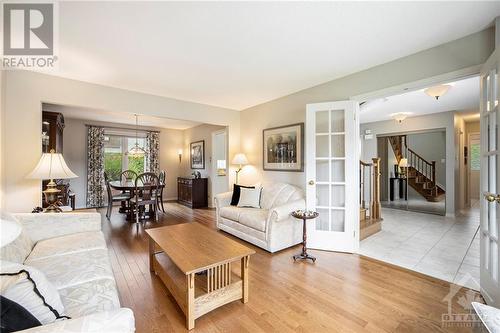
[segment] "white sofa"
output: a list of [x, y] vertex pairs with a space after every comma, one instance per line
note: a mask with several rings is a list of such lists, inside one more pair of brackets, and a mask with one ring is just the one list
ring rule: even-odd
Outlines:
[[231, 202], [232, 192], [221, 193], [215, 196], [217, 223], [217, 228], [262, 248], [270, 252], [275, 252], [280, 250], [298, 244], [302, 241], [302, 221], [294, 218], [289, 214], [295, 210], [305, 208], [305, 201], [302, 189], [285, 183], [268, 182], [262, 184], [262, 190], [260, 204], [262, 209], [254, 208], [241, 208], [229, 205]]
[[135, 326], [134, 315], [130, 309], [120, 307], [118, 293], [109, 258], [105, 239], [101, 229], [101, 216], [97, 213], [42, 213], [38, 214], [14, 214], [13, 217], [22, 225], [22, 232], [13, 242], [0, 249], [0, 260], [18, 263], [33, 267], [44, 273], [46, 277], [58, 291], [64, 307], [64, 314], [72, 319], [57, 321], [53, 323], [22, 331], [24, 332], [135, 332]]

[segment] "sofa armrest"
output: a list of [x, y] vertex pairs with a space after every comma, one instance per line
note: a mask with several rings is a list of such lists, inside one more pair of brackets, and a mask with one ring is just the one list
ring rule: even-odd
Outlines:
[[301, 210], [305, 209], [305, 204], [306, 204], [304, 199], [301, 199], [290, 202], [289, 202], [283, 205], [272, 208], [271, 209], [268, 216], [276, 221], [281, 221], [289, 217], [290, 217], [290, 215], [293, 211], [301, 209]]
[[40, 326], [25, 330], [19, 331], [25, 333], [42, 333], [71, 332], [102, 332], [125, 333], [130, 333], [135, 332], [135, 320], [132, 310], [125, 308], [121, 308], [116, 310], [93, 313], [94, 314], [67, 320], [62, 320], [49, 324]]
[[215, 197], [216, 208], [219, 209], [223, 207], [229, 206], [231, 202], [233, 192], [229, 191], [230, 192], [226, 192], [218, 194]]
[[26, 233], [31, 239], [35, 243], [41, 240], [75, 233], [101, 230], [101, 216], [98, 212], [92, 213], [78, 213], [23, 213], [13, 214], [11, 215], [21, 223]]

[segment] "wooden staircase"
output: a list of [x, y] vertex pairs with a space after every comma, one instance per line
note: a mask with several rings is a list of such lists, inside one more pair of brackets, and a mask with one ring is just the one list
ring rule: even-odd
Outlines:
[[[380, 199], [380, 158], [373, 158], [371, 163], [360, 161], [360, 229], [359, 233], [360, 241], [380, 231], [382, 227], [382, 223]], [[369, 193], [369, 200], [365, 197], [367, 191]], [[366, 186], [369, 186], [368, 191], [366, 190]], [[366, 179], [368, 175], [368, 180]]]
[[408, 174], [408, 185], [412, 187], [415, 191], [425, 198], [428, 202], [438, 202], [444, 199], [445, 195], [445, 190], [436, 183], [436, 161], [428, 161], [411, 149], [407, 147], [406, 140], [406, 135], [401, 135], [399, 136], [393, 136], [389, 137], [389, 141], [399, 164], [404, 155], [405, 150], [407, 156], [408, 166], [405, 167]]

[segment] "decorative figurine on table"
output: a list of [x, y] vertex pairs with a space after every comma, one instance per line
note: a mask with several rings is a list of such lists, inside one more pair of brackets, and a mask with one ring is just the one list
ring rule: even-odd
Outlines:
[[318, 217], [319, 215], [320, 214], [314, 211], [304, 210], [297, 210], [291, 213], [291, 215], [298, 219], [302, 219], [303, 221], [303, 234], [302, 251], [300, 254], [292, 256], [295, 262], [298, 259], [309, 259], [313, 261], [314, 264], [316, 260], [316, 258], [315, 257], [308, 254], [307, 251], [307, 238], [306, 221], [309, 219], [313, 219]]

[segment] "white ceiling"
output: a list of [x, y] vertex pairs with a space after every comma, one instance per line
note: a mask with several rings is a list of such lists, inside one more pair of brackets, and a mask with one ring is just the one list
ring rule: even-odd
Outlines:
[[414, 91], [382, 99], [372, 100], [370, 105], [362, 106], [360, 113], [360, 122], [364, 123], [392, 119], [391, 114], [403, 112], [409, 113], [408, 118], [420, 115], [450, 111], [461, 111], [478, 114], [479, 105], [479, 92], [480, 86], [479, 77], [474, 77], [450, 83], [452, 86], [445, 95], [441, 96], [438, 100], [424, 93], [424, 89]]
[[60, 71], [55, 75], [116, 87], [240, 110], [340, 77], [383, 63], [486, 29], [500, 13], [500, 2], [225, 2], [60, 2]]
[[[70, 118], [118, 124], [127, 125], [135, 125], [135, 118], [134, 114], [120, 112], [116, 112], [94, 109], [72, 106], [66, 106], [44, 103], [44, 110], [49, 111], [59, 112], [63, 114], [65, 118]], [[138, 122], [139, 126], [145, 126], [159, 128], [163, 128], [184, 130], [201, 124], [196, 122], [172, 119], [161, 117], [156, 117], [143, 115], [139, 115]]]

